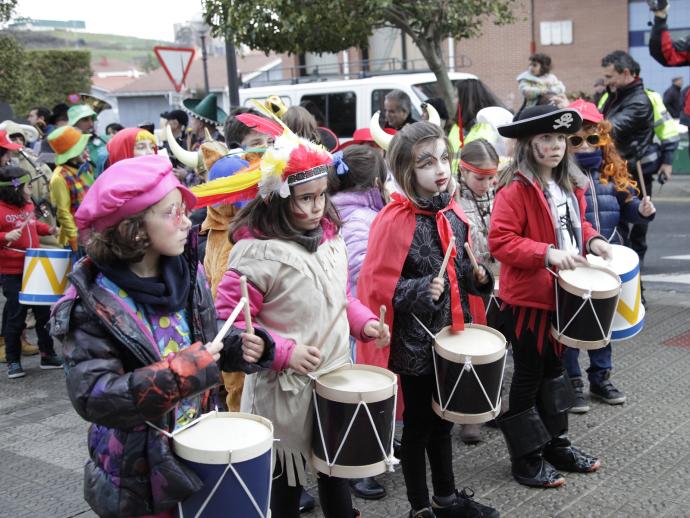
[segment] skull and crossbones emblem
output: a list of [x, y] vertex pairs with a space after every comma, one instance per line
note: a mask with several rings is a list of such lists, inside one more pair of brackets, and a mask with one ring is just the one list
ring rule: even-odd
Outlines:
[[554, 130], [558, 129], [562, 127], [569, 128], [573, 122], [573, 115], [570, 113], [563, 113], [561, 117], [555, 120], [553, 126]]

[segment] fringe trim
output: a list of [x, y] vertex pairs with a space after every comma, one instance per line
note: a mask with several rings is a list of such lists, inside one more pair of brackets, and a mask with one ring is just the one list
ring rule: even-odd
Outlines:
[[543, 354], [544, 343], [550, 342], [555, 354], [559, 357], [563, 354], [562, 345], [558, 341], [554, 339], [550, 332], [550, 326], [553, 314], [553, 311], [520, 306], [510, 306], [505, 303], [501, 303], [501, 312], [508, 308], [512, 311], [515, 335], [518, 340], [525, 331], [528, 331], [535, 335], [537, 340], [536, 345], [539, 355]]
[[314, 471], [308, 459], [304, 457], [300, 451], [296, 450], [287, 450], [277, 445], [275, 447], [276, 460], [281, 462], [282, 469], [286, 472], [288, 479], [288, 485], [293, 487], [298, 485], [306, 486], [307, 482], [306, 473], [307, 469]]

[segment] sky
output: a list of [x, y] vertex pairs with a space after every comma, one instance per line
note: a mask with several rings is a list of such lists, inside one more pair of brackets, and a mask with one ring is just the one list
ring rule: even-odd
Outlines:
[[59, 20], [80, 20], [86, 22], [86, 32], [122, 35], [167, 41], [174, 41], [173, 24], [201, 18], [201, 0], [19, 0], [14, 17], [21, 16], [40, 19]]

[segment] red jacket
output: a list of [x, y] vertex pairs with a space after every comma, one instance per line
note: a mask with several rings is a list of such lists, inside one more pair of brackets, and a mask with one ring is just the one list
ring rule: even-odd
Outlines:
[[[49, 235], [51, 231], [50, 227], [44, 223], [36, 220], [33, 203], [27, 203], [21, 208], [0, 201], [0, 274], [23, 274], [24, 254], [23, 250], [40, 247], [39, 235]], [[23, 225], [28, 218], [29, 222], [22, 231], [19, 239], [10, 243], [5, 238], [7, 233]]]
[[[491, 216], [489, 239], [490, 252], [501, 264], [499, 295], [502, 300], [509, 304], [551, 310], [555, 309], [554, 278], [546, 269], [546, 256], [549, 246], [558, 247], [556, 233], [549, 205], [540, 187], [529, 175], [518, 171], [514, 180], [497, 193]], [[584, 196], [585, 189], [577, 186], [574, 192], [577, 199], [582, 233], [580, 241], [587, 246], [592, 238], [601, 237], [585, 219], [586, 203]]]

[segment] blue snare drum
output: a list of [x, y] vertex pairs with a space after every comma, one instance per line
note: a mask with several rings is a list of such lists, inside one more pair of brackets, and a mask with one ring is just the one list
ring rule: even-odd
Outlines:
[[62, 297], [68, 283], [67, 275], [71, 272], [74, 254], [70, 249], [48, 249], [30, 248], [26, 249], [21, 290], [19, 294], [19, 303], [29, 305], [52, 305]]
[[212, 412], [203, 416], [193, 423], [173, 434], [173, 451], [204, 483], [203, 488], [178, 506], [179, 518], [239, 518], [270, 517], [270, 497], [272, 474], [272, 460], [273, 428], [270, 421], [260, 416], [238, 413]]

